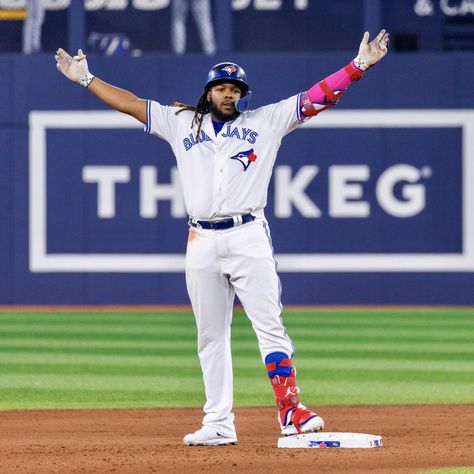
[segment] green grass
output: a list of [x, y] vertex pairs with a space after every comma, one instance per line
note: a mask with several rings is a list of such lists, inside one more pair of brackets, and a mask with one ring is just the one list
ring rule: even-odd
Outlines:
[[[56, 313], [10, 312], [0, 313], [0, 409], [56, 408], [201, 406], [204, 400], [203, 387], [196, 351], [196, 331], [192, 313], [184, 312], [137, 313], [97, 312]], [[304, 403], [313, 405], [362, 404], [474, 403], [474, 309], [449, 308], [417, 309], [348, 309], [291, 310], [284, 314], [285, 325], [297, 348], [295, 363], [298, 369], [298, 380]], [[236, 406], [273, 406], [273, 395], [258, 350], [256, 338], [246, 317], [238, 311], [233, 322], [233, 347]]]

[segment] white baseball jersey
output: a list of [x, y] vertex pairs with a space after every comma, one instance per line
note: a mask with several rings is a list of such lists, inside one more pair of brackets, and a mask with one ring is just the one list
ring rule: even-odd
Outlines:
[[166, 140], [171, 146], [177, 161], [187, 212], [193, 219], [212, 219], [246, 214], [252, 212], [263, 210], [267, 201], [267, 191], [277, 152], [284, 136], [299, 126], [303, 120], [300, 110], [300, 93], [280, 102], [242, 113], [234, 120], [225, 123], [219, 134], [215, 134], [210, 114], [205, 114], [198, 140], [196, 137], [196, 125], [191, 129], [194, 112], [185, 110], [177, 114], [178, 108], [162, 105], [154, 101], [147, 101], [147, 120], [145, 131]]

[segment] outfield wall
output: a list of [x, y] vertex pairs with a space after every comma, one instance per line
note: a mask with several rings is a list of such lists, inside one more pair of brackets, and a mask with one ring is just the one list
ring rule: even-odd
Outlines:
[[[474, 96], [470, 87], [474, 73], [474, 54], [390, 55], [345, 95], [337, 109], [324, 113], [284, 139], [268, 196], [267, 216], [272, 228], [273, 245], [280, 264], [284, 304], [474, 304]], [[104, 108], [95, 97], [58, 75], [51, 56], [20, 57], [4, 55], [0, 57], [0, 158], [1, 162], [0, 187], [0, 304], [166, 304], [187, 302], [183, 272], [186, 234], [186, 218], [171, 150], [167, 144], [142, 132], [139, 122]], [[134, 58], [88, 58], [93, 73], [142, 97], [169, 103], [174, 100], [195, 103], [210, 65], [226, 58], [211, 59], [199, 55], [177, 58], [165, 54]], [[244, 65], [252, 87], [254, 108], [293, 95], [345, 64], [350, 55], [340, 54], [257, 54], [233, 55], [231, 59]]]

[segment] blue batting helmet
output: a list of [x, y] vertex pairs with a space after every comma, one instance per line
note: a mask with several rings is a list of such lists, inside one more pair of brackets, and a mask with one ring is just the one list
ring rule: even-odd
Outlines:
[[208, 78], [204, 88], [207, 89], [220, 82], [228, 82], [235, 83], [242, 89], [242, 96], [245, 96], [249, 92], [249, 87], [246, 74], [242, 67], [234, 63], [228, 62], [223, 62], [212, 67], [208, 74]]

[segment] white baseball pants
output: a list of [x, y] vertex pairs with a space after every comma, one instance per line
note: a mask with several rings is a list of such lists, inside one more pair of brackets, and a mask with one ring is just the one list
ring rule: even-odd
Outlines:
[[198, 352], [204, 380], [206, 399], [203, 424], [214, 428], [223, 435], [235, 436], [232, 411], [233, 399], [233, 381], [230, 332], [234, 299], [237, 294], [251, 322], [257, 336], [262, 362], [271, 352], [283, 352], [291, 358], [294, 350], [292, 342], [288, 336], [281, 320], [280, 283], [276, 268], [268, 225], [264, 217], [257, 217], [255, 221], [229, 229], [216, 231], [190, 228], [186, 259], [186, 282], [196, 321], [198, 336]]

